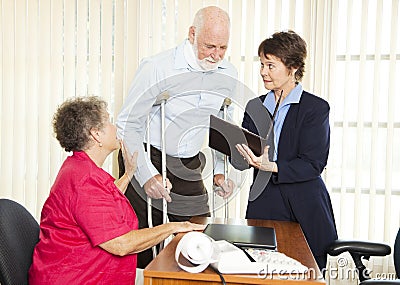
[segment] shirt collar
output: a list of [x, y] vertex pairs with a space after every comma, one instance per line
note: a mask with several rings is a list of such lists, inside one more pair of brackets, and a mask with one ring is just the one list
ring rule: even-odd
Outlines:
[[[175, 50], [175, 56], [174, 65], [175, 69], [186, 69], [198, 71], [196, 67], [194, 68], [190, 65], [194, 65], [191, 60], [191, 59], [187, 60], [185, 54], [185, 45], [190, 45], [189, 39], [185, 39]], [[228, 62], [224, 59], [223, 59], [216, 70], [229, 68]], [[214, 70], [213, 70], [209, 72], [211, 72], [216, 71]]]
[[188, 41], [190, 40], [186, 40], [184, 44], [184, 56], [189, 66], [196, 71], [204, 71], [199, 65], [196, 59], [192, 44]]
[[[301, 83], [298, 83], [290, 92], [281, 103], [279, 107], [279, 109], [287, 105], [299, 103], [300, 101], [303, 90]], [[272, 113], [274, 109], [276, 104], [275, 100], [274, 91], [270, 90], [267, 94], [264, 105], [268, 108], [268, 110]]]
[[298, 83], [295, 88], [291, 90], [287, 97], [283, 100], [282, 105], [284, 105], [298, 103], [300, 102], [300, 100], [303, 90], [301, 83]]

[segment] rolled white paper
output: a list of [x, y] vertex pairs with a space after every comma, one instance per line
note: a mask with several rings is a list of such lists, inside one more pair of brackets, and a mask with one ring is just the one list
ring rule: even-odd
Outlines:
[[[187, 232], [182, 238], [179, 242], [176, 249], [175, 254], [175, 259], [179, 267], [185, 271], [193, 273], [197, 273], [201, 272], [208, 267], [209, 264], [216, 261], [215, 256], [218, 250], [214, 245], [214, 240], [208, 236], [203, 233], [199, 232]], [[193, 266], [186, 266], [179, 262], [179, 258], [180, 254], [193, 264]]]

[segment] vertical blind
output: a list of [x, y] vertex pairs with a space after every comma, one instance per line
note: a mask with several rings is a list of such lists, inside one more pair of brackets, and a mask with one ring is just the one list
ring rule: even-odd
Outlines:
[[[208, 5], [217, 5], [228, 11], [231, 17], [231, 38], [226, 57], [238, 68], [240, 81], [256, 96], [266, 92], [259, 77], [258, 44], [275, 31], [293, 29], [308, 42], [308, 56], [303, 84], [306, 89], [329, 101], [331, 108], [331, 148], [328, 164], [323, 174], [332, 198], [335, 215], [340, 236], [371, 239], [392, 244], [400, 222], [400, 149], [396, 146], [400, 145], [400, 113], [394, 109], [400, 102], [400, 96], [396, 96], [395, 84], [400, 70], [399, 0], [322, 0], [121, 0], [0, 0], [0, 88], [1, 92], [0, 151], [0, 197], [11, 198], [25, 205], [35, 217], [39, 218], [41, 209], [60, 166], [67, 154], [63, 152], [52, 134], [51, 120], [57, 106], [68, 97], [92, 95], [102, 96], [108, 103], [111, 116], [116, 117], [127, 94], [130, 82], [141, 59], [172, 47], [184, 40], [196, 10]], [[230, 217], [243, 217], [247, 201], [248, 179], [229, 203]], [[118, 172], [115, 155], [106, 161], [105, 169], [114, 174]]]
[[399, 227], [400, 206], [400, 180], [398, 179], [400, 155], [399, 149], [394, 147], [400, 143], [399, 130], [400, 114], [393, 111], [399, 100], [395, 93], [395, 75], [399, 70], [400, 48], [400, 32], [398, 20], [399, 12], [399, 1], [336, 1], [332, 8], [332, 16], [335, 21], [333, 30], [335, 41], [331, 48], [331, 69], [328, 98], [332, 108], [332, 138], [330, 158], [327, 169], [326, 178], [334, 200], [338, 226], [342, 236], [355, 237], [362, 237], [379, 240], [392, 241]]
[[[328, 89], [328, 97], [332, 110], [331, 122], [332, 128], [331, 150], [325, 177], [332, 197], [339, 233], [342, 238], [360, 238], [386, 242], [392, 246], [400, 223], [400, 183], [399, 176], [400, 149], [393, 147], [399, 144], [400, 116], [394, 112], [394, 105], [400, 101], [395, 94], [395, 75], [399, 70], [400, 49], [399, 8], [399, 1], [340, 1], [331, 2], [331, 31], [330, 60]], [[392, 259], [371, 260], [371, 268], [387, 272]]]

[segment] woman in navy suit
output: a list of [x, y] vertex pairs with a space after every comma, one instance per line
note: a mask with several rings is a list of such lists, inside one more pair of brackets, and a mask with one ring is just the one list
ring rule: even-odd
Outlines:
[[330, 140], [329, 113], [329, 104], [323, 99], [304, 91], [300, 81], [303, 76], [307, 49], [305, 41], [293, 31], [275, 33], [260, 44], [258, 51], [261, 64], [260, 73], [266, 89], [270, 90], [267, 94], [251, 100], [247, 104], [242, 124], [244, 128], [267, 139], [267, 143], [261, 156], [257, 156], [245, 145], [237, 145], [236, 148], [243, 158], [231, 159], [234, 166], [241, 169], [249, 165], [254, 168], [254, 178], [250, 191], [247, 209], [246, 218], [294, 221], [300, 224], [320, 269], [325, 268], [327, 256], [325, 250], [328, 245], [337, 238], [337, 234], [333, 212], [329, 194], [321, 177], [321, 173], [326, 165], [328, 157]]

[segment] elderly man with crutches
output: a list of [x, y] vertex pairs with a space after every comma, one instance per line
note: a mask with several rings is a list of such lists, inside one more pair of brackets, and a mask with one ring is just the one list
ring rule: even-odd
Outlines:
[[[180, 46], [143, 60], [137, 71], [117, 121], [119, 135], [123, 138], [131, 152], [138, 150], [138, 168], [132, 183], [133, 187], [128, 188], [126, 194], [138, 216], [140, 228], [148, 227], [147, 201], [152, 202], [151, 221], [154, 226], [163, 222], [163, 208], [168, 208], [168, 220], [173, 221], [185, 221], [194, 216], [210, 216], [207, 192], [203, 182], [202, 171], [205, 164], [205, 156], [201, 151], [208, 129], [210, 115], [219, 115], [225, 99], [234, 95], [237, 82], [237, 71], [224, 57], [228, 45], [230, 24], [228, 14], [220, 8], [212, 6], [199, 10], [189, 31], [188, 38]], [[233, 182], [225, 178], [223, 160], [215, 166], [213, 182], [223, 190], [218, 192], [226, 199], [233, 191]], [[154, 256], [151, 251], [138, 255], [138, 267], [144, 268]]]

